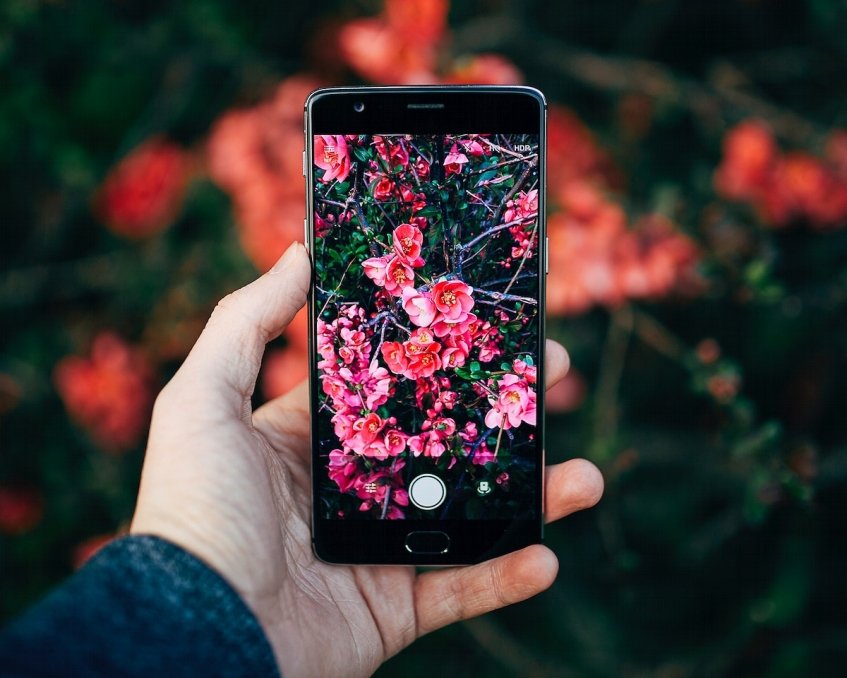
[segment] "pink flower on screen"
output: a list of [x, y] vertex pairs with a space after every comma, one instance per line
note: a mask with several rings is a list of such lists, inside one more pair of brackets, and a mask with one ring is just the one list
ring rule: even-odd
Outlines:
[[399, 342], [384, 342], [381, 348], [382, 355], [389, 369], [396, 374], [401, 374], [405, 373], [408, 367], [408, 362], [403, 345]]
[[408, 185], [401, 185], [400, 191], [402, 202], [411, 207], [412, 212], [416, 213], [423, 209], [427, 205], [425, 193], [415, 193]]
[[536, 188], [528, 192], [519, 192], [515, 198], [507, 202], [507, 208], [504, 212], [503, 218], [505, 222], [522, 221], [522, 222], [534, 220], [537, 216], [538, 210], [538, 192]]
[[399, 455], [405, 450], [408, 437], [406, 433], [396, 429], [391, 429], [386, 432], [383, 441], [386, 450], [389, 456], [395, 457]]
[[412, 332], [408, 340], [404, 344], [407, 356], [412, 357], [415, 355], [426, 352], [437, 352], [440, 347], [435, 341], [433, 333], [427, 328], [418, 328]]
[[424, 181], [428, 179], [430, 175], [430, 163], [425, 159], [421, 156], [419, 156], [414, 165], [414, 168], [419, 180]]
[[469, 312], [465, 317], [459, 320], [453, 321], [442, 314], [437, 315], [431, 326], [435, 335], [440, 338], [452, 335], [462, 335], [468, 332], [477, 321], [477, 316]]
[[530, 385], [536, 383], [537, 375], [537, 368], [532, 365], [528, 365], [525, 361], [518, 359], [513, 360], [512, 368], [515, 373], [525, 378]]
[[[355, 392], [355, 400], [369, 410], [374, 410], [387, 401], [393, 387], [393, 379], [388, 371], [384, 367], [379, 367], [375, 359], [366, 370], [358, 370], [354, 372], [346, 367], [339, 369], [338, 377], [344, 381], [345, 385], [350, 385]], [[357, 405], [348, 401], [348, 404], [355, 408]]]
[[430, 297], [421, 293], [413, 287], [406, 287], [402, 293], [402, 298], [403, 308], [409, 316], [410, 321], [415, 325], [419, 327], [427, 327], [432, 323], [436, 316], [436, 309], [435, 305]]
[[392, 180], [385, 176], [381, 176], [378, 180], [373, 183], [372, 192], [374, 198], [378, 201], [387, 201], [393, 196], [395, 188]]
[[413, 286], [414, 282], [414, 273], [412, 268], [398, 257], [393, 257], [386, 267], [385, 290], [394, 296], [401, 296], [404, 288]]
[[449, 334], [445, 337], [443, 350], [441, 356], [444, 367], [460, 367], [464, 365], [470, 352], [469, 332], [464, 334]]
[[510, 373], [503, 376], [498, 384], [499, 392], [498, 396], [489, 395], [489, 402], [492, 406], [485, 418], [485, 423], [487, 427], [509, 429], [525, 423], [536, 426], [536, 395], [534, 390], [527, 384], [526, 380], [517, 375]]
[[432, 289], [431, 296], [437, 310], [443, 315], [445, 320], [452, 322], [460, 322], [466, 319], [474, 304], [472, 296], [473, 288], [460, 280], [447, 280], [436, 283]]
[[328, 473], [331, 480], [336, 483], [342, 492], [346, 492], [350, 490], [355, 486], [357, 469], [356, 457], [339, 449], [335, 449], [330, 452], [329, 456]]
[[433, 434], [443, 439], [452, 436], [456, 431], [456, 422], [451, 418], [437, 418], [439, 419], [425, 421], [422, 426], [422, 430], [431, 430]]
[[473, 157], [482, 157], [485, 153], [484, 148], [477, 139], [469, 139], [461, 141], [461, 144], [467, 154]]
[[420, 267], [424, 265], [424, 260], [420, 257], [423, 241], [423, 234], [418, 228], [407, 223], [397, 226], [393, 233], [393, 242], [394, 250], [400, 259], [411, 266], [416, 267]]
[[387, 267], [390, 257], [385, 256], [370, 258], [362, 262], [362, 266], [367, 277], [373, 281], [375, 285], [381, 287], [385, 286]]
[[350, 171], [350, 161], [347, 143], [343, 135], [316, 135], [314, 143], [314, 164], [325, 171], [320, 180], [326, 184], [334, 180], [345, 181]]
[[409, 155], [403, 143], [375, 135], [373, 138], [374, 145], [381, 159], [393, 169], [406, 168], [409, 162]]
[[426, 348], [410, 356], [407, 370], [405, 374], [408, 378], [419, 378], [432, 376], [435, 371], [441, 368], [441, 361], [437, 351], [440, 344], [433, 343]]
[[366, 416], [358, 419], [353, 424], [353, 428], [355, 435], [350, 438], [349, 443], [355, 450], [358, 446], [359, 450], [374, 441], [380, 433], [385, 423], [376, 413], [371, 413]]
[[357, 418], [355, 415], [340, 412], [331, 417], [331, 422], [333, 423], [335, 435], [341, 440], [346, 440], [352, 436], [357, 432], [352, 428]]
[[465, 164], [468, 163], [468, 159], [466, 155], [459, 151], [458, 145], [454, 143], [450, 151], [444, 159], [443, 165], [445, 170], [445, 177], [448, 177], [452, 174], [460, 174]]

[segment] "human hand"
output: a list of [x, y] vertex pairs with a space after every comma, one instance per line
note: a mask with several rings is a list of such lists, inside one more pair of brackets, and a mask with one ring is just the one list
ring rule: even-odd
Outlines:
[[[316, 560], [311, 548], [310, 415], [306, 383], [252, 412], [251, 399], [266, 343], [280, 334], [306, 301], [311, 266], [304, 246], [295, 243], [267, 274], [221, 301], [183, 365], [156, 400], [132, 533], [154, 534], [179, 545], [207, 562], [226, 578], [255, 613], [273, 647], [282, 675], [370, 675], [381, 663], [429, 631], [529, 598], [550, 586], [558, 571], [557, 558], [547, 547], [537, 544], [477, 565], [419, 573], [411, 566], [335, 566]], [[545, 515], [549, 522], [595, 504], [602, 494], [603, 480], [597, 468], [585, 460], [573, 460], [546, 468]], [[564, 377], [568, 368], [568, 355], [558, 343], [546, 342], [547, 389]]]

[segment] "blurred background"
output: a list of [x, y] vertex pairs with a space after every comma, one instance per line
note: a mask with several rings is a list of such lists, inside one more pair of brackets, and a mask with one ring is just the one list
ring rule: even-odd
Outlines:
[[[132, 514], [152, 400], [191, 346], [218, 298], [268, 267], [291, 241], [303, 236], [302, 105], [308, 91], [323, 84], [526, 83], [543, 89], [549, 101], [549, 333], [569, 347], [574, 368], [550, 396], [548, 455], [551, 461], [586, 455], [602, 468], [608, 488], [600, 506], [547, 529], [548, 541], [561, 558], [561, 572], [552, 590], [522, 605], [434, 633], [390, 661], [377, 675], [602, 676], [843, 675], [847, 648], [847, 32], [847, 5], [841, 0], [605, 0], [560, 2], [489, 0], [355, 0], [312, 3], [207, 0], [90, 2], [5, 0], [0, 10], [0, 620], [12, 618], [81, 565], [100, 545], [125, 531]], [[306, 374], [305, 320], [301, 317], [267, 354], [256, 401], [282, 393]]]

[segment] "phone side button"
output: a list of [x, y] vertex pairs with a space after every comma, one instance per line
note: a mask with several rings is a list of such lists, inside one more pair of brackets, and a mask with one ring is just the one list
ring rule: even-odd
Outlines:
[[549, 237], [545, 237], [545, 275], [549, 275]]
[[450, 538], [446, 533], [439, 531], [415, 531], [410, 533], [406, 536], [405, 547], [409, 553], [423, 555], [443, 554], [447, 553], [450, 547]]
[[306, 151], [304, 150], [302, 154], [302, 173], [305, 178], [306, 176]]
[[308, 248], [309, 244], [309, 236], [308, 221], [308, 217], [304, 219], [304, 246]]

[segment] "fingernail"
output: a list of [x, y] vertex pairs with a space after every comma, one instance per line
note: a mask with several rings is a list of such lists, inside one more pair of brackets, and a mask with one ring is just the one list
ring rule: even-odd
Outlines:
[[285, 268], [294, 256], [300, 243], [296, 241], [289, 246], [281, 257], [277, 261], [270, 270], [269, 273], [274, 274], [279, 272]]

